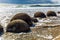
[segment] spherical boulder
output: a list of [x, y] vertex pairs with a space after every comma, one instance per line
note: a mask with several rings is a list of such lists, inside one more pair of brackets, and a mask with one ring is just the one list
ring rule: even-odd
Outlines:
[[0, 37], [4, 32], [4, 30], [2, 25], [0, 25]]
[[10, 22], [7, 26], [6, 32], [11, 32], [16, 33], [25, 32], [29, 32], [30, 30], [30, 28], [28, 24], [24, 21], [20, 19], [18, 20], [14, 20]]
[[46, 15], [42, 12], [36, 12], [34, 15], [35, 18], [46, 18]]
[[11, 20], [12, 21], [17, 19], [21, 19], [25, 21], [26, 23], [27, 21], [27, 25], [28, 23], [30, 27], [31, 26], [33, 25], [31, 18], [28, 14], [24, 13], [19, 13], [15, 15]]
[[60, 11], [57, 12], [60, 13]]
[[47, 14], [48, 17], [55, 16], [57, 16], [55, 12], [53, 11], [48, 11]]
[[59, 14], [60, 14], [60, 11], [56, 12]]

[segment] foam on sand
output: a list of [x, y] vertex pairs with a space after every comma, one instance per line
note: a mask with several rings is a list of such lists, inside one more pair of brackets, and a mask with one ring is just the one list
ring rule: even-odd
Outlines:
[[59, 35], [52, 40], [60, 40], [60, 35]]

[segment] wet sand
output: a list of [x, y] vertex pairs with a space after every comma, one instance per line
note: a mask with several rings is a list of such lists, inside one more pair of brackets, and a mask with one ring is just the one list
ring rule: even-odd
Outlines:
[[[60, 25], [50, 26], [45, 26], [47, 25], [43, 26], [39, 25], [36, 23], [34, 23], [34, 24], [39, 26], [31, 27], [31, 32], [27, 33], [11, 33], [7, 32], [6, 34], [6, 32], [1, 36], [5, 39], [3, 40], [51, 40], [55, 38], [56, 38], [56, 36], [60, 35]], [[47, 24], [50, 25], [54, 25], [52, 24]]]

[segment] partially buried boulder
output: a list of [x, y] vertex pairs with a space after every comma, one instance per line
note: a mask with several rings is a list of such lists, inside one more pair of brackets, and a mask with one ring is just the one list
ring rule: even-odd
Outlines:
[[46, 15], [42, 12], [36, 12], [34, 15], [35, 18], [46, 18]]
[[10, 22], [7, 26], [6, 32], [11, 32], [16, 33], [25, 32], [29, 32], [30, 30], [30, 28], [28, 24], [24, 21], [19, 19], [20, 20], [14, 20]]
[[60, 14], [60, 11], [56, 12], [59, 14]]
[[2, 25], [0, 25], [0, 37], [4, 32], [4, 30]]
[[29, 26], [32, 26], [33, 24], [31, 18], [28, 14], [24, 13], [19, 13], [15, 15], [11, 20], [12, 21], [17, 19], [21, 19], [25, 21]]
[[53, 11], [48, 11], [47, 14], [48, 17], [55, 16], [57, 16], [55, 12]]

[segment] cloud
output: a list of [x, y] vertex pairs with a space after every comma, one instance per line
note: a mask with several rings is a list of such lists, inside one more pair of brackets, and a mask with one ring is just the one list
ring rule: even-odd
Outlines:
[[26, 2], [33, 3], [38, 3], [43, 4], [48, 3], [52, 3], [52, 1], [50, 0], [29, 0]]
[[60, 0], [51, 0], [53, 3], [60, 4]]

